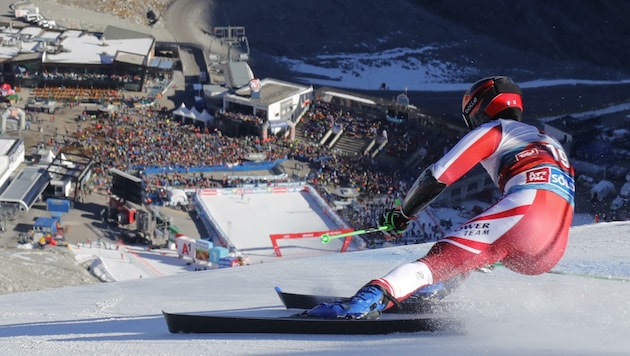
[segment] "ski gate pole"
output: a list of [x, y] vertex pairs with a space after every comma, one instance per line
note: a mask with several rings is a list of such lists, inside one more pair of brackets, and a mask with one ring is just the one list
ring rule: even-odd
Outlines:
[[323, 234], [320, 238], [321, 242], [325, 244], [329, 243], [333, 239], [343, 238], [345, 237], [371, 233], [381, 231], [387, 231], [391, 229], [389, 226], [378, 226], [380, 227], [358, 230], [345, 233], [334, 235]]

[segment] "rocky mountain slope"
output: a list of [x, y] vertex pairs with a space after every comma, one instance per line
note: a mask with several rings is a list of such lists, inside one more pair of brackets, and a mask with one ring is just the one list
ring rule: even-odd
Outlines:
[[630, 32], [630, 25], [625, 16], [630, 10], [630, 3], [606, 0], [593, 1], [539, 0], [512, 2], [497, 0], [478, 2], [415, 0], [401, 0], [383, 1], [377, 0], [347, 1], [325, 0], [313, 2], [296, 2], [289, 0], [256, 1], [252, 0], [216, 0], [214, 4], [209, 26], [245, 26], [251, 47], [262, 54], [317, 61], [316, 56], [328, 53], [349, 52], [376, 52], [398, 47], [420, 48], [429, 46], [424, 60], [441, 60], [476, 69], [467, 80], [476, 79], [480, 73], [493, 72], [509, 73], [519, 81], [542, 77], [549, 78], [573, 76], [589, 79], [619, 79], [630, 73], [630, 63], [626, 59], [630, 51], [626, 34]]

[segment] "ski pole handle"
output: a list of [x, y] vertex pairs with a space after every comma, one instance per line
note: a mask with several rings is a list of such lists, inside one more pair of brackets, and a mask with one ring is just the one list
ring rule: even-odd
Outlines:
[[389, 226], [378, 226], [380, 227], [353, 231], [334, 235], [324, 234], [320, 237], [321, 242], [325, 244], [329, 243], [333, 239], [343, 238], [345, 237], [371, 233], [381, 231], [387, 231], [392, 228]]

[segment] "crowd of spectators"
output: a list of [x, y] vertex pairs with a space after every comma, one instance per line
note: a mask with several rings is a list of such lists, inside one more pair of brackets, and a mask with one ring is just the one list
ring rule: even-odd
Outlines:
[[65, 72], [57, 71], [49, 71], [45, 69], [44, 70], [31, 72], [18, 70], [15, 72], [15, 77], [19, 83], [19, 79], [41, 80], [45, 81], [65, 82], [88, 81], [97, 81], [105, 83], [142, 83], [143, 77], [138, 74], [112, 74], [89, 72], [79, 72], [69, 71]]
[[[133, 74], [116, 74], [49, 71], [45, 70], [32, 72], [17, 70], [14, 80], [18, 88], [28, 83], [27, 87], [32, 87], [32, 99], [38, 102], [54, 101], [71, 107], [86, 103], [95, 103], [101, 105], [113, 104], [118, 106], [124, 103], [125, 106], [133, 107], [134, 103], [154, 101], [167, 86], [170, 82], [171, 74], [159, 72], [145, 75]], [[140, 97], [130, 94], [127, 90], [141, 91], [145, 93]], [[89, 84], [82, 83], [89, 80]]]
[[264, 142], [257, 137], [230, 137], [223, 135], [216, 129], [203, 128], [172, 119], [168, 113], [150, 110], [143, 113], [133, 113], [129, 111], [106, 113], [99, 113], [96, 118], [96, 123], [78, 131], [70, 137], [65, 138], [72, 145], [93, 157], [100, 171], [105, 172], [111, 167], [130, 172], [141, 172], [158, 166], [177, 173], [146, 176], [147, 181], [165, 183], [190, 187], [204, 187], [209, 182], [206, 177], [193, 175], [184, 173], [193, 168], [238, 165], [248, 160], [247, 156], [253, 152], [263, 152], [267, 160], [285, 159], [290, 152], [286, 145], [278, 144], [281, 138], [273, 137]]
[[236, 121], [237, 122], [241, 122], [248, 123], [255, 126], [259, 128], [263, 125], [264, 119], [260, 117], [248, 114], [237, 112], [228, 112], [222, 111], [216, 114], [217, 117]]
[[[324, 187], [331, 186], [354, 188], [359, 194], [359, 199], [338, 213], [351, 225], [356, 227], [375, 226], [379, 217], [386, 208], [391, 207], [394, 199], [402, 197], [419, 172], [415, 169], [406, 169], [404, 163], [409, 154], [424, 146], [427, 151], [440, 155], [455, 138], [456, 133], [440, 135], [427, 131], [430, 127], [412, 123], [405, 125], [376, 120], [369, 122], [347, 111], [331, 107], [325, 103], [316, 102], [300, 123], [302, 135], [292, 142], [283, 134], [269, 136], [266, 140], [250, 135], [234, 137], [224, 135], [220, 129], [187, 124], [173, 117], [171, 112], [129, 108], [116, 112], [101, 112], [85, 125], [79, 124], [77, 132], [56, 135], [65, 145], [94, 158], [95, 166], [92, 183], [98, 188], [107, 190], [109, 182], [108, 169], [113, 168], [139, 175], [144, 179], [148, 193], [169, 186], [192, 189], [228, 186], [243, 183], [214, 173], [212, 169], [202, 172], [191, 168], [209, 168], [232, 167], [248, 161], [251, 154], [264, 154], [266, 161], [293, 159], [300, 161], [309, 166], [311, 174], [302, 178], [320, 190], [325, 199], [335, 199], [326, 193]], [[336, 149], [318, 145], [319, 140], [335, 121], [342, 122], [348, 131], [362, 137], [370, 137], [382, 130], [388, 130], [390, 141], [388, 154], [397, 159], [381, 160], [360, 154], [348, 154]], [[417, 228], [409, 232], [414, 242], [430, 239], [424, 229]], [[156, 174], [142, 174], [152, 167], [167, 168]], [[234, 119], [243, 119], [243, 115], [233, 114]]]
[[120, 101], [123, 97], [121, 92], [117, 90], [103, 89], [72, 88], [60, 87], [51, 87], [49, 88], [36, 88], [32, 90], [32, 95], [35, 101], [54, 101], [70, 105], [71, 106], [78, 105], [81, 103], [91, 103], [114, 102]]
[[368, 120], [363, 118], [360, 114], [356, 114], [322, 101], [315, 101], [311, 109], [306, 115], [306, 119], [304, 124], [304, 137], [317, 141], [319, 141], [326, 133], [330, 129], [336, 124], [342, 126], [347, 136], [352, 137], [372, 137], [377, 135], [382, 128], [383, 120]]

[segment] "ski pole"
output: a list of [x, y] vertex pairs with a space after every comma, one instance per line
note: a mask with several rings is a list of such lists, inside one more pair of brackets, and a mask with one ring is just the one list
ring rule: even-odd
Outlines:
[[378, 226], [380, 227], [358, 230], [334, 235], [324, 234], [320, 237], [321, 242], [325, 244], [329, 243], [333, 239], [343, 238], [345, 237], [371, 233], [381, 231], [386, 231], [391, 230], [391, 226]]

